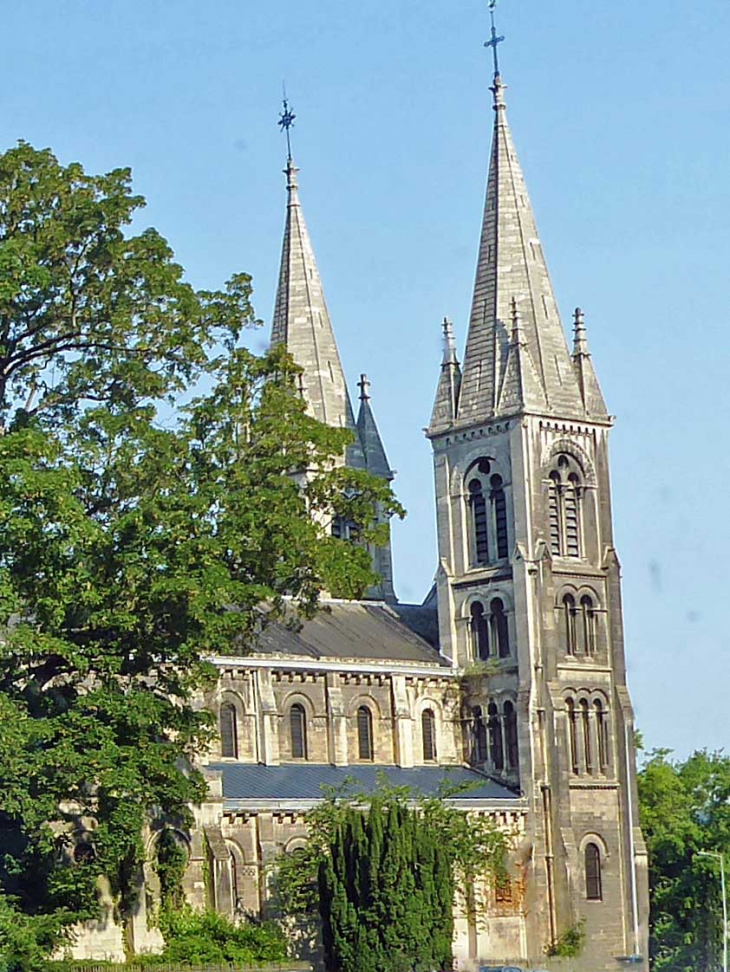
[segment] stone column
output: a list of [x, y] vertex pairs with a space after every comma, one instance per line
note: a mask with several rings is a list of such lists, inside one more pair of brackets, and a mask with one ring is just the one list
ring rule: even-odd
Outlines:
[[400, 767], [409, 768], [414, 767], [413, 721], [408, 700], [405, 675], [394, 675], [391, 679], [392, 702], [393, 718], [394, 724], [393, 728], [395, 744], [396, 762]]
[[578, 774], [580, 775], [586, 773], [587, 769], [585, 745], [585, 735], [584, 731], [582, 711], [579, 702], [575, 707], [574, 711], [575, 727], [575, 733]]
[[273, 690], [272, 677], [271, 671], [263, 669], [256, 669], [256, 692], [259, 722], [259, 736], [260, 740], [259, 757], [265, 765], [279, 765], [280, 760], [279, 737], [279, 717]]
[[328, 737], [329, 759], [334, 766], [348, 766], [348, 758], [347, 713], [337, 673], [329, 672], [326, 677], [326, 702], [328, 714]]

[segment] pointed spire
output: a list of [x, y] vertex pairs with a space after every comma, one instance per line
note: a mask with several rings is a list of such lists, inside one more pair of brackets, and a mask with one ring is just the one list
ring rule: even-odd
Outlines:
[[587, 333], [584, 314], [581, 308], [576, 308], [574, 315], [574, 346], [572, 358], [585, 409], [589, 416], [605, 419], [608, 415], [605, 403], [592, 362], [588, 346]]
[[442, 325], [444, 345], [440, 376], [435, 398], [429, 430], [430, 433], [441, 431], [454, 423], [457, 413], [461, 381], [461, 371], [457, 356], [452, 323], [446, 316]]
[[567, 416], [581, 416], [584, 410], [541, 245], [523, 174], [518, 160], [508, 122], [504, 95], [506, 88], [499, 73], [495, 73], [492, 86], [494, 117], [494, 129], [486, 199], [458, 414], [458, 424], [475, 422], [494, 416], [499, 408], [500, 390], [504, 384], [510, 340], [511, 299], [519, 302], [524, 342], [529, 349], [541, 391], [542, 408]]
[[522, 318], [517, 299], [513, 297], [510, 302], [511, 312], [511, 339], [508, 350], [498, 397], [496, 411], [502, 414], [523, 410], [534, 411], [544, 411], [547, 406], [546, 397], [525, 337]]
[[[395, 478], [395, 472], [391, 469], [377, 425], [371, 405], [370, 382], [366, 374], [362, 374], [358, 386], [360, 390], [360, 404], [357, 422], [357, 431], [364, 455], [367, 471], [374, 475], [390, 482]], [[372, 549], [373, 566], [379, 577], [378, 583], [368, 591], [367, 598], [383, 599], [388, 602], [398, 602], [394, 589], [391, 542], [389, 537], [385, 545]], [[387, 523], [379, 509], [376, 514], [379, 523]]]
[[369, 392], [371, 384], [366, 374], [362, 374], [358, 386], [360, 390], [360, 406], [357, 421], [357, 430], [363, 449], [367, 470], [377, 476], [390, 480], [394, 479], [394, 472], [391, 470], [370, 402], [371, 398]]
[[[279, 278], [271, 335], [271, 346], [283, 343], [304, 371], [302, 384], [304, 397], [313, 416], [328, 425], [356, 430], [354, 415], [314, 253], [299, 199], [298, 168], [290, 156], [284, 171], [287, 179], [288, 204]], [[366, 463], [358, 440], [347, 449], [347, 465], [362, 469]]]

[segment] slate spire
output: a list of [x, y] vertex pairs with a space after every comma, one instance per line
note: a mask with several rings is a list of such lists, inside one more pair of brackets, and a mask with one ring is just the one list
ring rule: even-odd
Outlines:
[[511, 356], [511, 301], [518, 302], [524, 345], [529, 352], [537, 383], [531, 402], [523, 405], [567, 417], [584, 415], [584, 405], [551, 284], [523, 174], [517, 156], [508, 123], [504, 96], [505, 86], [497, 72], [492, 87], [495, 121], [487, 190], [471, 315], [465, 355], [457, 419], [458, 425], [481, 421], [499, 413], [508, 364]]
[[590, 417], [606, 420], [608, 416], [606, 406], [589, 352], [584, 314], [581, 308], [576, 308], [574, 315], [574, 345], [572, 358], [586, 412]]
[[511, 337], [501, 381], [496, 410], [498, 414], [507, 414], [518, 411], [545, 411], [547, 406], [546, 397], [527, 343], [518, 301], [512, 297], [511, 304]]
[[457, 414], [461, 381], [461, 370], [457, 356], [452, 323], [446, 316], [442, 324], [444, 343], [444, 348], [440, 375], [433, 408], [429, 430], [433, 432], [441, 431], [453, 425]]
[[347, 450], [347, 465], [364, 469], [365, 459], [357, 434], [353, 410], [314, 252], [299, 200], [298, 169], [290, 157], [286, 167], [288, 201], [280, 271], [271, 336], [271, 346], [283, 343], [303, 370], [302, 391], [310, 411], [315, 418], [331, 426], [349, 428], [355, 435], [355, 441]]
[[395, 474], [391, 469], [387, 457], [382, 439], [373, 413], [369, 391], [371, 384], [366, 374], [362, 374], [358, 386], [360, 390], [360, 404], [357, 421], [357, 430], [364, 454], [367, 469], [374, 475], [391, 481]]
[[[370, 385], [367, 375], [362, 374], [358, 386], [360, 390], [360, 404], [357, 422], [357, 429], [365, 460], [366, 467], [369, 473], [390, 482], [395, 478], [395, 473], [390, 466], [371, 406]], [[368, 592], [367, 598], [387, 601], [393, 603], [397, 602], [393, 581], [392, 547], [390, 537], [383, 546], [370, 548], [374, 568], [380, 579]], [[384, 525], [387, 521], [380, 509], [376, 509], [376, 520]]]

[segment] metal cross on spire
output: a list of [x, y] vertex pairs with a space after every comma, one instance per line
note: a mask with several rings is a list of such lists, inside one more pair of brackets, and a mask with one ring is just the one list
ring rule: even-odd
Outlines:
[[282, 131], [286, 133], [288, 157], [289, 162], [292, 160], [291, 144], [290, 129], [293, 127], [296, 116], [291, 109], [288, 100], [285, 85], [283, 91], [283, 107], [278, 124]]
[[498, 0], [489, 0], [489, 7], [491, 23], [491, 36], [484, 46], [492, 49], [494, 65], [494, 77], [498, 78], [500, 75], [498, 55], [498, 45], [505, 41], [505, 37], [498, 35], [495, 22], [495, 11], [497, 6]]

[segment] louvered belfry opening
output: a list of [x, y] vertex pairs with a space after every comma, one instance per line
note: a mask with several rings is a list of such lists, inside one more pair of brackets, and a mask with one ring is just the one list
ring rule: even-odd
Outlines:
[[509, 553], [506, 497], [502, 477], [494, 474], [491, 479], [491, 497], [493, 510], [497, 552], [497, 558], [502, 559], [507, 558]]
[[489, 551], [487, 505], [481, 482], [477, 479], [473, 479], [469, 484], [470, 500], [473, 524], [474, 562], [479, 565], [485, 565], [489, 563]]

